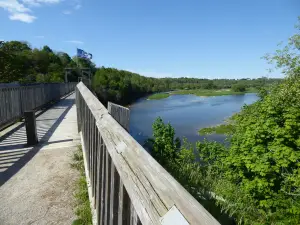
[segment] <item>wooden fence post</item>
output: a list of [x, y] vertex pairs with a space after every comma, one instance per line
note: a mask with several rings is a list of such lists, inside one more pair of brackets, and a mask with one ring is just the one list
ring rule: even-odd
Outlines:
[[25, 111], [24, 113], [26, 129], [27, 139], [27, 144], [30, 145], [34, 145], [38, 143], [38, 139], [37, 135], [36, 124], [35, 112], [32, 110], [28, 111]]

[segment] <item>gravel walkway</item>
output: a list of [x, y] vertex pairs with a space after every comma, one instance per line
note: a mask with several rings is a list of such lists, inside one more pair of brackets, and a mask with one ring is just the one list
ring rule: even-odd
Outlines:
[[74, 183], [78, 175], [76, 171], [70, 167], [71, 159], [72, 155], [80, 141], [77, 131], [76, 114], [76, 107], [74, 104], [75, 95], [73, 94], [62, 100], [41, 115], [37, 117], [37, 128], [39, 139], [39, 144], [34, 147], [26, 147], [26, 136], [24, 127], [18, 127], [12, 134], [4, 136], [0, 141], [0, 224], [4, 225], [39, 224], [37, 225], [50, 224], [71, 224], [75, 217], [73, 210], [73, 199]]

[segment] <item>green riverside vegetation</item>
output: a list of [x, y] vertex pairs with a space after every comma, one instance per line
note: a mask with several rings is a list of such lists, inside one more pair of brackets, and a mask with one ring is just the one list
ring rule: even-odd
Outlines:
[[[176, 94], [181, 95], [191, 94], [199, 96], [215, 96], [232, 95], [241, 95], [246, 93], [246, 89], [244, 92], [237, 92], [230, 89], [211, 90], [197, 89], [195, 90], [183, 90], [173, 91], [172, 94]], [[249, 92], [255, 92], [253, 89]]]
[[167, 98], [170, 96], [168, 93], [158, 93], [154, 94], [148, 97], [149, 100], [157, 100]]
[[231, 95], [241, 95], [247, 93], [255, 93], [259, 92], [259, 89], [253, 87], [251, 88], [247, 88], [243, 85], [235, 85], [242, 88], [240, 89], [236, 89], [234, 85], [232, 89], [205, 89], [185, 90], [180, 90], [172, 91], [168, 93], [158, 93], [151, 95], [151, 96], [147, 98], [151, 100], [156, 100], [166, 98], [173, 94], [176, 95], [187, 95], [191, 94], [202, 97], [216, 96]]
[[[27, 83], [35, 83], [64, 82], [65, 68], [70, 68], [72, 69], [68, 76], [68, 81], [73, 81], [77, 82], [81, 75], [80, 68], [90, 68], [93, 76], [92, 81], [92, 88], [101, 102], [106, 104], [108, 100], [118, 104], [127, 105], [142, 97], [157, 93], [178, 90], [184, 90], [177, 93], [186, 94], [193, 93], [197, 95], [204, 96], [232, 94], [240, 94], [244, 92], [244, 89], [259, 89], [263, 87], [267, 87], [274, 83], [280, 82], [280, 79], [268, 78], [264, 77], [255, 79], [205, 79], [181, 77], [182, 78], [154, 78], [142, 76], [136, 73], [117, 69], [104, 67], [96, 68], [95, 64], [88, 60], [75, 57], [70, 57], [67, 53], [54, 51], [49, 46], [45, 46], [41, 49], [31, 48], [27, 42], [14, 41], [0, 42], [0, 83], [8, 83], [12, 82]], [[242, 89], [232, 90], [236, 86], [242, 86]]]
[[[232, 218], [236, 224], [254, 225], [267, 225], [300, 224], [300, 80], [300, 17], [297, 33], [290, 38], [287, 45], [273, 54], [269, 54], [264, 57], [268, 62], [272, 63], [285, 74], [285, 78], [280, 84], [274, 85], [268, 90], [261, 89], [258, 94], [260, 98], [257, 102], [243, 107], [240, 113], [234, 115], [231, 119], [230, 126], [221, 125], [211, 129], [201, 130], [207, 133], [228, 131], [227, 143], [220, 143], [206, 140], [197, 142], [195, 148], [186, 140], [175, 139], [175, 130], [170, 124], [166, 124], [159, 118], [153, 123], [153, 138], [147, 141], [146, 145], [155, 159], [160, 163], [213, 215], [223, 224], [229, 223]], [[229, 216], [217, 211], [218, 207]]]
[[[272, 84], [280, 82], [280, 79], [268, 79], [264, 77], [256, 79], [242, 79], [238, 80], [232, 79], [219, 79], [211, 80], [207, 79], [185, 78], [157, 78], [145, 77], [138, 74], [127, 71], [102, 67], [97, 69], [92, 82], [93, 89], [101, 102], [105, 104], [109, 101], [123, 105], [127, 105], [142, 97], [148, 96], [150, 94], [157, 93], [149, 99], [159, 99], [167, 97], [167, 91], [171, 94], [195, 94], [201, 96], [231, 95], [234, 94], [243, 94], [248, 91], [252, 92], [263, 87], [268, 87]], [[241, 90], [232, 90], [230, 89], [236, 85], [245, 88]], [[181, 90], [179, 91], [173, 91], [175, 90]]]
[[203, 128], [199, 130], [199, 134], [201, 135], [218, 134], [230, 134], [234, 132], [234, 125], [230, 124], [220, 124], [220, 125], [209, 127]]
[[80, 175], [76, 183], [75, 191], [74, 195], [75, 199], [75, 208], [74, 210], [77, 217], [77, 219], [73, 221], [72, 225], [92, 225], [92, 217], [89, 198], [88, 194], [88, 190], [85, 173], [82, 149], [80, 145], [75, 153], [74, 152], [73, 158], [73, 162], [71, 163], [71, 167], [79, 171]]

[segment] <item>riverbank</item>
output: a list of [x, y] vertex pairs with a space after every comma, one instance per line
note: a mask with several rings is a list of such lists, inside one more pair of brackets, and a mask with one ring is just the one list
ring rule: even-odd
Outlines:
[[185, 90], [179, 90], [173, 91], [166, 93], [157, 93], [149, 96], [148, 99], [151, 100], [157, 100], [167, 98], [171, 95], [190, 95], [190, 94], [202, 97], [216, 96], [235, 95], [242, 95], [246, 93], [257, 93], [258, 90], [254, 88], [249, 88], [244, 92], [235, 92], [230, 89], [211, 90], [207, 89], [203, 89]]
[[186, 90], [180, 90], [171, 92], [170, 94], [184, 95], [188, 94], [192, 94], [198, 96], [216, 96], [233, 95], [241, 95], [247, 93], [256, 93], [258, 89], [250, 88], [243, 92], [237, 92], [233, 91], [230, 89], [211, 90], [205, 89]]
[[146, 99], [153, 100], [157, 100], [166, 98], [170, 96], [170, 94], [168, 93], [157, 93], [152, 95], [151, 95]]
[[214, 126], [202, 128], [198, 130], [199, 135], [204, 135], [219, 134], [226, 135], [224, 134], [229, 134], [233, 132], [234, 128], [233, 124], [227, 123], [223, 124], [222, 124]]

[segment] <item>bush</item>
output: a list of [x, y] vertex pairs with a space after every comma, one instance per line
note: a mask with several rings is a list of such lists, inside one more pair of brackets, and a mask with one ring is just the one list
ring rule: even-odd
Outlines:
[[246, 90], [246, 86], [245, 86], [241, 84], [235, 84], [233, 85], [232, 85], [231, 89], [233, 90], [231, 91], [238, 92], [245, 92]]

